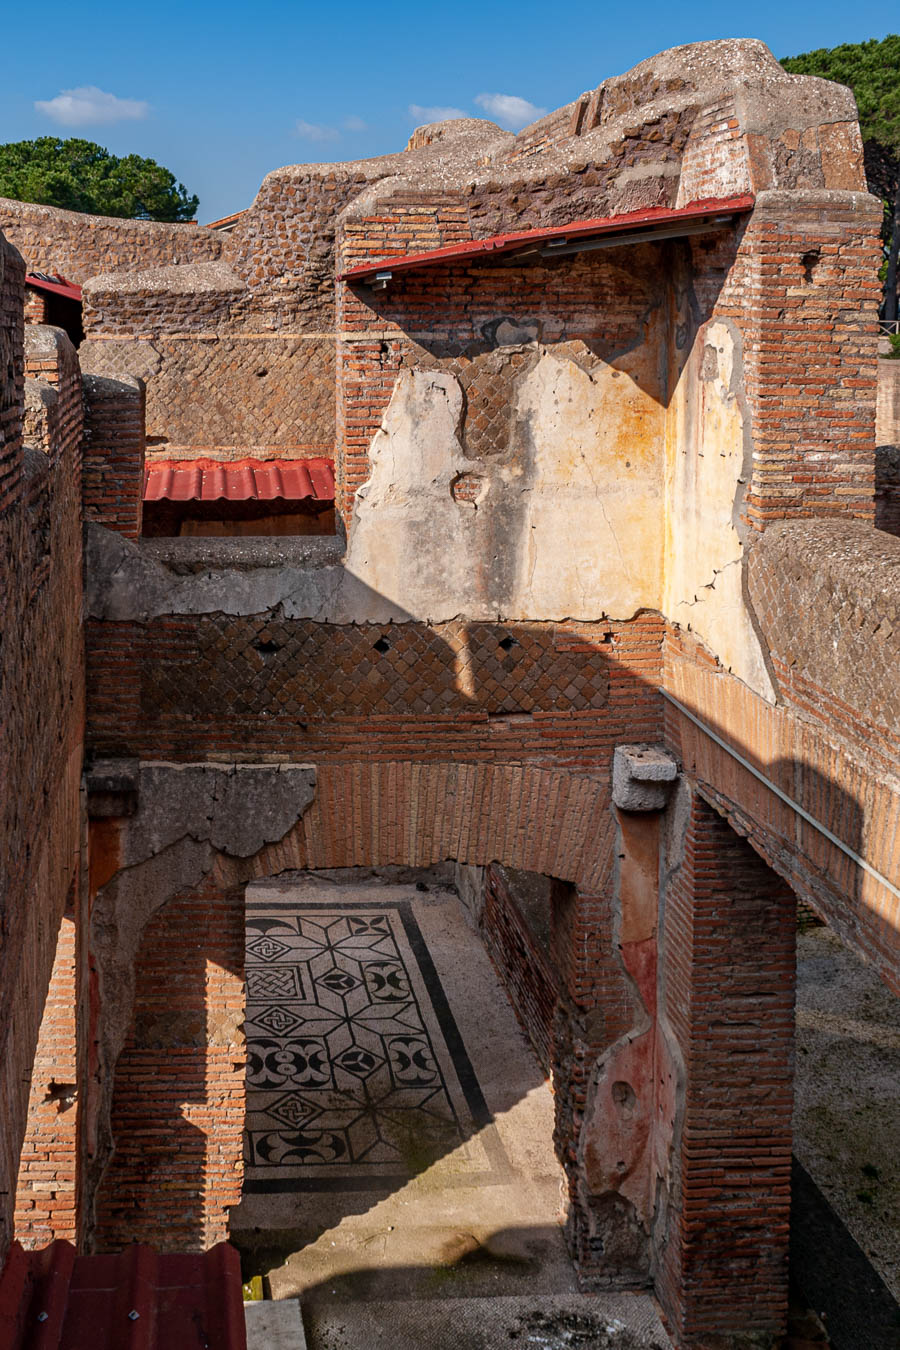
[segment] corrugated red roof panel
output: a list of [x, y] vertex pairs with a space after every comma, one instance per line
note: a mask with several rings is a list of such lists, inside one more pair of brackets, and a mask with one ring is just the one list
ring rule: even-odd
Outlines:
[[333, 462], [323, 457], [303, 460], [259, 460], [248, 458], [235, 461], [220, 461], [206, 458], [178, 461], [153, 461], [145, 467], [144, 500], [150, 502], [162, 500], [181, 501], [216, 501], [276, 500], [297, 501], [310, 498], [322, 502], [333, 502], [335, 491]]
[[77, 284], [68, 282], [65, 278], [59, 277], [54, 280], [33, 274], [26, 274], [25, 284], [35, 289], [59, 295], [78, 302], [82, 302], [82, 288]]
[[149, 1247], [136, 1244], [115, 1255], [78, 1256], [70, 1243], [57, 1240], [41, 1251], [26, 1253], [14, 1243], [0, 1277], [0, 1343], [4, 1350], [168, 1350], [247, 1350], [238, 1251], [224, 1242], [199, 1255], [160, 1255]]
[[417, 269], [443, 262], [463, 260], [485, 254], [500, 254], [556, 240], [574, 241], [608, 235], [622, 235], [625, 244], [630, 234], [656, 226], [667, 226], [700, 221], [707, 217], [743, 213], [752, 209], [755, 199], [750, 193], [728, 198], [697, 201], [680, 208], [654, 207], [608, 217], [583, 220], [568, 225], [542, 228], [497, 235], [412, 254], [398, 255], [358, 265], [338, 275], [338, 280], [361, 281], [380, 272], [393, 272]]

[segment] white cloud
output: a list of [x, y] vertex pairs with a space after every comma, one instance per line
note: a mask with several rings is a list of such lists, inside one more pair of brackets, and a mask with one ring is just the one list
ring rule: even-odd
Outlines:
[[73, 127], [92, 125], [108, 125], [125, 120], [139, 120], [145, 118], [149, 111], [149, 104], [143, 101], [120, 98], [95, 86], [85, 86], [63, 91], [50, 101], [35, 101], [34, 105], [37, 110], [62, 126]]
[[363, 132], [368, 130], [368, 124], [361, 118], [354, 115], [350, 115], [344, 119], [343, 124], [344, 129], [349, 132]]
[[518, 131], [544, 115], [548, 109], [536, 105], [521, 97], [512, 95], [483, 93], [476, 96], [474, 101], [489, 114], [490, 118], [506, 129], [513, 131]]
[[458, 108], [450, 106], [425, 106], [414, 104], [410, 104], [408, 109], [410, 117], [419, 125], [448, 120], [464, 118], [468, 116], [466, 112]]
[[295, 123], [294, 134], [300, 138], [313, 142], [328, 142], [338, 140], [341, 133], [334, 127], [310, 123], [301, 119]]

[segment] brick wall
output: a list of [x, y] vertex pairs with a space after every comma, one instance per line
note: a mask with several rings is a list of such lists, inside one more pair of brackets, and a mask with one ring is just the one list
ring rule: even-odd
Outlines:
[[147, 927], [135, 962], [136, 980], [134, 1011], [127, 1041], [117, 1067], [111, 1123], [117, 1147], [97, 1198], [98, 1250], [118, 1250], [137, 1239], [167, 1250], [203, 1250], [227, 1236], [227, 1208], [240, 1201], [245, 1062], [241, 1027], [244, 1013], [243, 968], [244, 929], [242, 888], [228, 890], [210, 880], [191, 891], [173, 896]]
[[16, 1194], [15, 1225], [16, 1238], [27, 1248], [41, 1247], [55, 1238], [77, 1241], [76, 1180], [78, 1133], [78, 1067], [76, 1062], [78, 985], [76, 975], [76, 926], [73, 895], [60, 925], [54, 961], [31, 1074], [27, 1129], [21, 1155]]
[[678, 194], [678, 204], [683, 205], [695, 201], [741, 194], [752, 190], [746, 144], [736, 112], [734, 96], [725, 96], [699, 110], [684, 148]]
[[451, 757], [477, 761], [544, 760], [557, 763], [606, 764], [615, 741], [625, 735], [653, 739], [659, 724], [658, 679], [663, 623], [650, 613], [631, 622], [611, 624], [450, 624], [334, 625], [284, 618], [277, 611], [254, 616], [174, 615], [142, 623], [88, 623], [89, 742], [97, 754], [183, 760], [228, 756], [261, 760], [355, 758], [430, 760]]
[[228, 333], [212, 330], [190, 334], [166, 331], [136, 337], [89, 337], [78, 349], [85, 372], [110, 380], [142, 379], [146, 389], [146, 431], [150, 456], [187, 458], [198, 455], [230, 460], [250, 455], [260, 458], [332, 457], [335, 437], [334, 335]]
[[486, 872], [483, 907], [479, 924], [486, 948], [503, 983], [518, 1018], [545, 1072], [549, 1075], [553, 1057], [553, 1034], [558, 994], [558, 977], [550, 956], [550, 931], [553, 883], [548, 878], [519, 873], [494, 863]]
[[[847, 945], [872, 964], [890, 987], [900, 991], [900, 933], [897, 897], [880, 878], [897, 878], [900, 834], [900, 794], [895, 773], [896, 749], [888, 759], [862, 718], [844, 707], [845, 721], [832, 723], [831, 706], [806, 695], [806, 707], [771, 705], [721, 669], [686, 633], [669, 632], [665, 646], [665, 688], [701, 722], [853, 852], [863, 857], [872, 871], [861, 868], [850, 855], [782, 800], [671, 704], [666, 703], [665, 738], [705, 794], [801, 899], [806, 899]], [[795, 675], [786, 690], [793, 703], [798, 683]]]
[[29, 329], [29, 396], [27, 426], [32, 446], [23, 448], [25, 355], [23, 345], [23, 263], [0, 235], [0, 628], [16, 640], [0, 643], [0, 851], [5, 863], [0, 899], [0, 1253], [12, 1235], [12, 1212], [20, 1150], [24, 1136], [33, 1058], [63, 910], [77, 873], [80, 842], [79, 786], [83, 735], [83, 664], [81, 618], [81, 554], [79, 437], [80, 399], [74, 354], [64, 334], [33, 327]]
[[96, 216], [2, 198], [0, 202], [0, 229], [24, 257], [29, 271], [64, 276], [77, 285], [98, 273], [116, 268], [133, 268], [219, 258], [223, 245], [223, 236], [217, 231], [192, 224], [171, 224]]
[[45, 293], [32, 287], [25, 287], [25, 303], [24, 314], [26, 323], [37, 324], [44, 324], [46, 320], [47, 298]]
[[753, 1335], [766, 1344], [783, 1331], [786, 1312], [792, 1104], [795, 904], [791, 892], [713, 809], [694, 795], [683, 855], [666, 891], [661, 949], [664, 1013], [682, 1058], [684, 1079], [683, 1113], [676, 1136], [674, 1170], [656, 1288], [679, 1342], [701, 1350], [747, 1343]]
[[32, 386], [30, 392], [39, 396], [32, 401], [26, 400], [24, 423], [24, 436], [26, 444], [40, 449], [47, 458], [48, 466], [53, 467], [63, 458], [67, 459], [73, 490], [77, 493], [80, 486], [83, 466], [81, 441], [83, 417], [81, 378], [77, 354], [62, 329], [28, 325], [24, 332], [25, 372], [27, 381], [39, 382], [41, 389]]
[[0, 511], [7, 511], [18, 498], [22, 468], [22, 431], [24, 388], [24, 364], [22, 303], [24, 268], [21, 258], [4, 239], [0, 247]]

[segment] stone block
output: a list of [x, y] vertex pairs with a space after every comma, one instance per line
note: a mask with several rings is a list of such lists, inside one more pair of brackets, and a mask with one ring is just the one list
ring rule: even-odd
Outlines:
[[613, 770], [613, 803], [619, 809], [629, 811], [656, 811], [664, 809], [671, 787], [678, 775], [678, 766], [674, 756], [660, 747], [646, 744], [618, 745], [614, 751]]

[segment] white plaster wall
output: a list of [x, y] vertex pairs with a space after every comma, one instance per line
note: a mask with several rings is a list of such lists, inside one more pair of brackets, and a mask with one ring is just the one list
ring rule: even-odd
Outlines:
[[671, 619], [694, 632], [728, 669], [768, 700], [774, 701], [774, 691], [743, 592], [743, 544], [737, 526], [745, 472], [749, 430], [738, 394], [742, 377], [737, 362], [735, 331], [725, 323], [715, 322], [700, 330], [672, 396], [667, 435], [668, 482], [666, 520], [666, 561], [663, 612]]
[[[581, 365], [567, 353], [535, 347], [535, 362], [514, 391], [511, 441], [504, 455], [467, 459], [460, 437], [464, 395], [454, 375], [430, 369], [402, 371], [371, 451], [371, 476], [358, 495], [337, 609], [340, 618], [361, 621], [412, 618], [439, 622], [450, 618], [540, 620], [630, 618], [641, 608], [656, 609], [696, 634], [728, 669], [768, 700], [775, 695], [744, 595], [739, 511], [749, 439], [736, 334], [731, 325], [718, 321], [699, 331], [667, 401], [660, 375], [667, 333], [661, 321], [638, 346], [610, 364]], [[454, 501], [453, 484], [460, 474], [475, 475], [480, 485], [475, 501]]]

